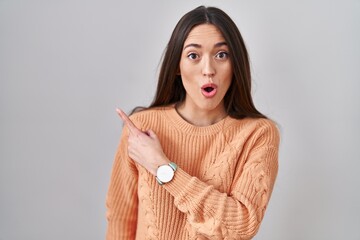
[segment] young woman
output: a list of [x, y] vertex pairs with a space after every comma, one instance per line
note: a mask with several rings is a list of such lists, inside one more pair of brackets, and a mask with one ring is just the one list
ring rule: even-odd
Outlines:
[[107, 216], [108, 222], [107, 239], [162, 239], [166, 240], [181, 239], [251, 239], [258, 230], [272, 191], [278, 168], [278, 155], [279, 135], [276, 126], [255, 108], [251, 95], [251, 79], [248, 55], [243, 40], [237, 27], [227, 14], [217, 8], [201, 6], [184, 15], [175, 27], [167, 47], [161, 68], [156, 95], [152, 104], [147, 108], [132, 114], [130, 118], [120, 110], [117, 110], [125, 125], [118, 150], [116, 155], [107, 198]]

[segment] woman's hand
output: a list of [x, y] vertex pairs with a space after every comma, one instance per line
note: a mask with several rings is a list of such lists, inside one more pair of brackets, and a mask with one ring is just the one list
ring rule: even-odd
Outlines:
[[163, 151], [159, 140], [156, 135], [152, 130], [148, 130], [144, 132], [137, 128], [134, 124], [122, 110], [116, 109], [117, 112], [129, 130], [128, 145], [128, 153], [129, 157], [142, 166], [148, 170], [151, 174], [156, 175], [157, 168], [161, 165], [167, 164], [170, 162], [165, 155]]

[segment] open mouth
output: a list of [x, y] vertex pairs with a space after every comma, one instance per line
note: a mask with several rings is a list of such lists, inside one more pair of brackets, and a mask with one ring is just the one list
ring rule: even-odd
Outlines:
[[203, 95], [207, 98], [211, 98], [212, 97], [216, 94], [217, 90], [217, 86], [216, 85], [211, 83], [212, 84], [206, 84], [201, 87], [201, 91]]
[[213, 91], [215, 89], [212, 87], [207, 87], [203, 89], [205, 90], [205, 91], [209, 93]]

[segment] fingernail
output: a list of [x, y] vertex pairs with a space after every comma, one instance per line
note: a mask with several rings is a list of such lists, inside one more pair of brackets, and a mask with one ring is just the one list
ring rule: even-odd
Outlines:
[[121, 118], [122, 118], [122, 111], [118, 108], [116, 108], [116, 112], [118, 113]]

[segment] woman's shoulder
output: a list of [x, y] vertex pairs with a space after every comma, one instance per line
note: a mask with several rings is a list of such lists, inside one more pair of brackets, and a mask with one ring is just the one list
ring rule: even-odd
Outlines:
[[272, 137], [276, 139], [280, 139], [280, 133], [278, 125], [275, 121], [267, 118], [245, 118], [243, 119], [233, 119], [227, 129], [226, 129], [228, 133], [232, 135], [232, 134], [237, 133], [243, 136], [259, 138], [257, 137]]
[[168, 106], [163, 106], [148, 108], [142, 107], [136, 108], [130, 116], [130, 118], [137, 119], [137, 118], [150, 117], [154, 115], [158, 115], [168, 110], [173, 109], [173, 106], [171, 105], [166, 105]]
[[163, 106], [148, 108], [140, 108], [131, 114], [129, 118], [139, 127], [145, 127], [151, 123], [151, 125], [158, 123], [160, 119], [163, 119], [164, 115], [167, 111], [171, 111], [174, 107], [171, 105], [167, 105], [169, 106]]
[[243, 129], [245, 128], [252, 129], [256, 130], [267, 129], [271, 130], [276, 131], [278, 130], [277, 123], [273, 120], [266, 118], [251, 118], [247, 117], [249, 118], [238, 119], [234, 119], [233, 117], [229, 127], [232, 128], [239, 128]]

